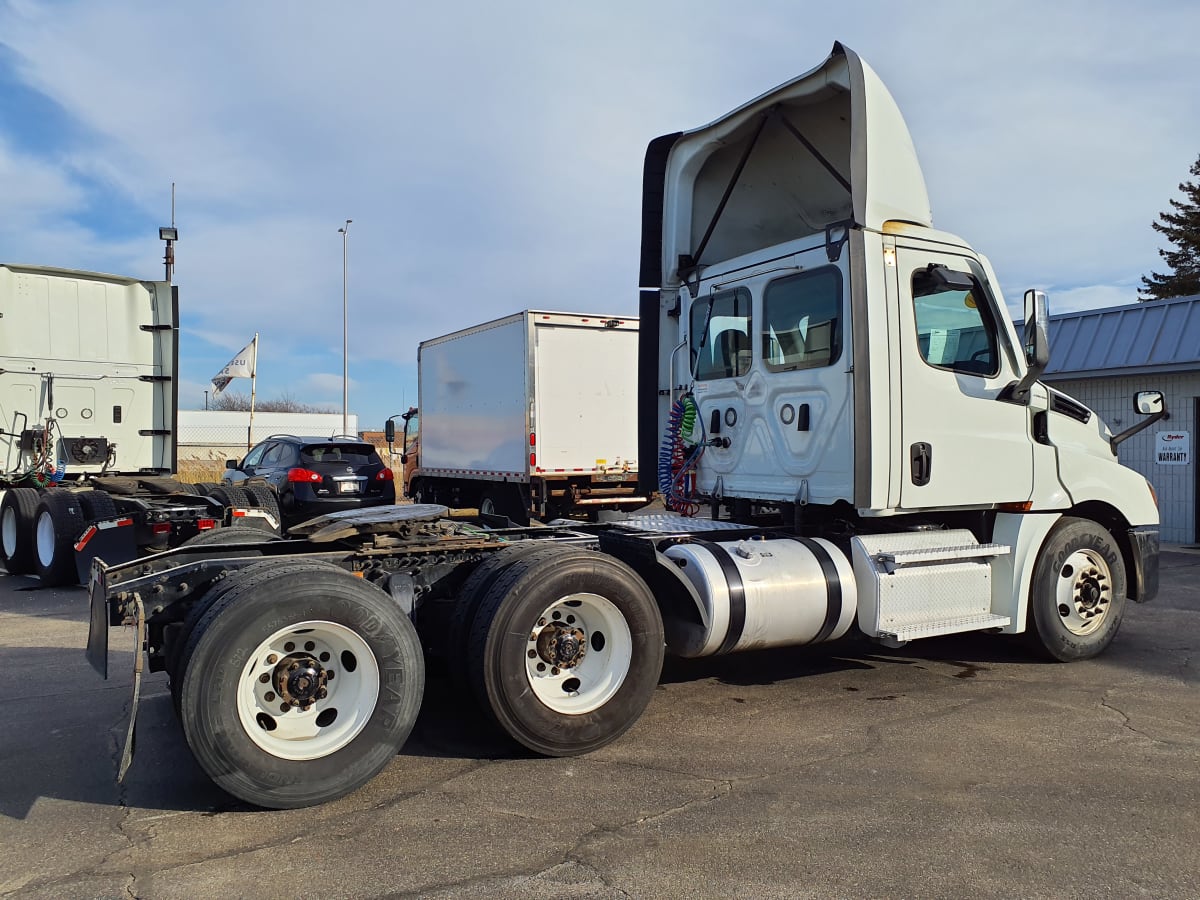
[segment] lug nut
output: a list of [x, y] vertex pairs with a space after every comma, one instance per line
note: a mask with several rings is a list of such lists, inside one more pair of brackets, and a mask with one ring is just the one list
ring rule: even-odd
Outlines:
[[316, 695], [317, 699], [325, 699], [328, 695], [327, 689], [323, 687], [317, 691]]
[[527, 654], [530, 659], [536, 658], [538, 652], [534, 649], [527, 650]]
[[268, 673], [264, 673], [260, 675], [259, 680], [262, 683], [269, 683], [270, 677]]
[[276, 695], [272, 692], [268, 692], [264, 695], [264, 699], [267, 703], [272, 702], [276, 699]]
[[333, 680], [335, 673], [333, 670], [329, 670], [326, 674], [327, 674], [327, 679], [329, 680]]
[[267, 657], [267, 663], [274, 665], [278, 660], [278, 655], [272, 654]]
[[280, 713], [284, 713], [288, 712], [289, 708], [289, 703], [282, 703], [280, 706]]

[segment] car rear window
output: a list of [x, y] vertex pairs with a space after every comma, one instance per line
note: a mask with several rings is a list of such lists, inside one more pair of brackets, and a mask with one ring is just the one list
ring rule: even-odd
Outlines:
[[324, 444], [304, 446], [301, 451], [301, 464], [324, 463], [338, 463], [351, 466], [359, 466], [371, 464], [379, 464], [380, 460], [374, 448], [368, 445], [354, 444]]

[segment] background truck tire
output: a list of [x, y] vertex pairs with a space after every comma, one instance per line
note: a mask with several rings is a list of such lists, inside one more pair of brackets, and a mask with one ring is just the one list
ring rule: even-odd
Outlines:
[[382, 591], [330, 565], [267, 559], [230, 577], [233, 586], [205, 611], [184, 648], [180, 717], [184, 734], [200, 766], [222, 788], [245, 802], [269, 808], [300, 808], [336, 799], [358, 788], [384, 768], [407, 738], [417, 717], [424, 686], [423, 655], [413, 624]]
[[222, 487], [221, 483], [204, 482], [194, 483], [198, 494], [204, 496], [208, 496], [212, 490], [217, 489]]
[[34, 540], [35, 544], [35, 570], [44, 586], [58, 586], [78, 583], [74, 545], [84, 530], [84, 516], [75, 492], [58, 489], [43, 492], [35, 514]]
[[[269, 513], [274, 519], [277, 524], [276, 528], [282, 529], [282, 516], [277, 496], [272, 488], [264, 484], [253, 484], [243, 487], [252, 507]], [[256, 517], [246, 517], [242, 519], [235, 519], [233, 524], [248, 525], [263, 528], [267, 528], [267, 523]]]
[[663, 627], [659, 611], [648, 588], [626, 564], [596, 551], [549, 548], [520, 557], [502, 572], [485, 594], [472, 626], [468, 654], [474, 690], [502, 729], [527, 748], [549, 756], [577, 755], [597, 749], [618, 738], [639, 718], [659, 681], [664, 653]]
[[85, 519], [89, 524], [102, 520], [116, 518], [118, 514], [116, 504], [111, 496], [103, 490], [94, 489], [78, 492], [77, 496]]
[[479, 503], [479, 510], [481, 514], [505, 517], [520, 526], [529, 525], [529, 515], [523, 504], [518, 490], [515, 486], [507, 485], [498, 485], [488, 488], [483, 494]]
[[226, 507], [236, 507], [245, 508], [253, 506], [248, 493], [240, 486], [224, 485], [213, 489], [208, 492], [208, 496], [216, 500]]
[[1113, 640], [1120, 626], [1126, 602], [1127, 588], [1126, 571], [1120, 549], [1109, 532], [1095, 522], [1064, 516], [1051, 530], [1035, 564], [1026, 631], [1027, 639], [1036, 651], [1054, 660], [1065, 662], [1089, 658], [1101, 653]]
[[35, 564], [34, 522], [39, 500], [39, 493], [36, 489], [19, 487], [6, 490], [0, 506], [0, 550], [8, 572], [15, 575], [25, 575], [33, 572]]

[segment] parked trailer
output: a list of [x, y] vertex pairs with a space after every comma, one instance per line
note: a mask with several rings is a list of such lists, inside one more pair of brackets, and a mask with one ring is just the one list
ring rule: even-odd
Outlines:
[[85, 576], [97, 554], [114, 563], [179, 543], [198, 532], [250, 516], [258, 523], [279, 526], [273, 497], [184, 484], [175, 478], [177, 438], [178, 292], [172, 284], [76, 270], [0, 264], [0, 454], [4, 459], [0, 479], [0, 554], [10, 574], [37, 574], [45, 584], [70, 584]]
[[413, 725], [424, 687], [423, 650], [444, 656], [449, 670], [512, 739], [538, 753], [555, 756], [589, 752], [619, 737], [642, 714], [659, 676], [665, 649], [689, 658], [835, 640], [854, 630], [892, 647], [927, 636], [973, 631], [1018, 635], [1051, 660], [1095, 657], [1114, 640], [1128, 601], [1150, 601], [1158, 590], [1158, 515], [1146, 480], [1117, 462], [1115, 446], [1166, 413], [1160, 391], [1139, 391], [1133, 403], [1143, 422], [1113, 436], [1091, 410], [1037, 381], [1048, 359], [1045, 295], [1027, 293], [1026, 334], [1018, 338], [988, 262], [957, 237], [932, 230], [924, 184], [904, 121], [880, 80], [854, 53], [837, 44], [824, 64], [705, 127], [652, 141], [646, 155], [639, 397], [641, 457], [658, 452], [657, 483], [672, 511], [609, 523], [499, 529], [430, 504], [338, 514], [308, 523], [283, 540], [230, 529], [134, 564], [92, 566], [89, 659], [104, 671], [110, 626], [131, 624], [137, 633], [135, 704], [142, 666], [167, 671], [186, 739], [202, 768], [230, 794], [265, 807], [300, 807], [339, 797], [364, 783], [393, 759]]
[[420, 419], [405, 416], [405, 444], [416, 433], [419, 449], [405, 454], [418, 457], [414, 469], [406, 465], [405, 493], [418, 501], [467, 507], [527, 523], [530, 514], [543, 518], [637, 508], [649, 500], [638, 492], [637, 429], [631, 411], [637, 403], [637, 318], [528, 310], [420, 343], [418, 353]]

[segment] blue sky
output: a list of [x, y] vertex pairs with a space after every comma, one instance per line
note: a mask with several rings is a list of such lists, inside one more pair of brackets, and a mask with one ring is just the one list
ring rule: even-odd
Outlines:
[[1045, 288], [1056, 311], [1133, 301], [1140, 275], [1160, 265], [1152, 223], [1200, 152], [1200, 6], [1190, 2], [991, 3], [612, 2], [587, 6], [557, 2], [317, 3], [309, 0], [193, 3], [0, 1], [0, 259], [160, 278], [163, 271], [157, 228], [170, 220], [171, 182], [177, 183], [177, 280], [181, 293], [181, 407], [202, 409], [208, 381], [257, 331], [261, 334], [258, 391], [341, 410], [342, 221], [353, 218], [349, 240], [350, 406], [367, 428], [416, 401], [417, 342], [524, 308], [630, 314], [636, 311], [642, 156], [648, 141], [659, 134], [698, 126], [822, 61], [836, 39], [856, 50], [883, 77], [905, 114], [923, 165], [937, 227], [960, 234], [991, 259], [1010, 304], [1028, 287]]

